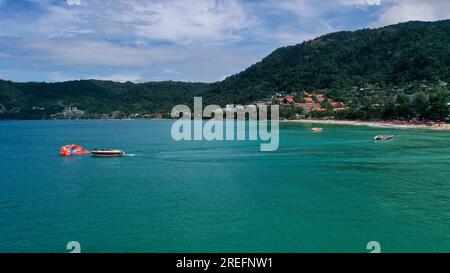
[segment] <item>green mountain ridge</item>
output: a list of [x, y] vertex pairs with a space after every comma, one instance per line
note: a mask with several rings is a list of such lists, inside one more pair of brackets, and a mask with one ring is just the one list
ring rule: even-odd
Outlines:
[[[0, 80], [0, 118], [34, 119], [47, 118], [69, 106], [74, 106], [86, 111], [87, 117], [95, 117], [117, 111], [125, 113], [166, 113], [177, 104], [192, 104], [193, 96], [202, 96], [205, 104], [218, 104], [223, 106], [233, 103], [251, 103], [277, 91], [295, 92], [321, 90], [329, 97], [350, 101], [355, 97], [355, 87], [367, 85], [376, 85], [381, 98], [394, 94], [394, 90], [402, 89], [407, 93], [414, 93], [422, 82], [435, 86], [439, 81], [450, 82], [450, 20], [434, 22], [408, 22], [376, 29], [368, 29], [332, 33], [296, 45], [279, 48], [262, 60], [247, 69], [220, 82], [210, 83], [191, 83], [170, 81], [141, 83], [120, 83], [108, 81], [86, 80], [52, 83], [18, 83]], [[374, 96], [370, 94], [356, 94], [359, 96]]]

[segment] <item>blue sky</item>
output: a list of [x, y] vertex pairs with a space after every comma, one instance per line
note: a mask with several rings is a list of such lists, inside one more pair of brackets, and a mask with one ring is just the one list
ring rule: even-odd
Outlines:
[[410, 20], [432, 21], [450, 18], [450, 0], [333, 0], [329, 1], [303, 0], [114, 0], [0, 0], [0, 78], [16, 81], [59, 81], [94, 78], [108, 80], [142, 82], [149, 81], [172, 80], [214, 82], [240, 71], [260, 60], [278, 47], [296, 44], [323, 34], [343, 30], [353, 30], [368, 27], [373, 28]]

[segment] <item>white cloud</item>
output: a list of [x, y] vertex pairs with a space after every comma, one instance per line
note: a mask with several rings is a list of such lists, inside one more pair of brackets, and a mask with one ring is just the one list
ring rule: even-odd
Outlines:
[[385, 0], [386, 6], [382, 13], [380, 15], [377, 21], [372, 24], [374, 26], [384, 26], [392, 24], [414, 20], [423, 21], [433, 21], [446, 19], [450, 19], [450, 1], [446, 0], [431, 0], [427, 1], [419, 0]]
[[258, 25], [258, 21], [256, 18], [241, 0], [156, 0], [152, 1], [130, 0], [103, 1], [95, 0], [84, 0], [81, 5], [57, 5], [46, 2], [39, 4], [45, 11], [36, 18], [27, 18], [34, 21], [30, 24], [23, 24], [18, 28], [11, 24], [10, 35], [26, 32], [32, 35], [43, 35], [47, 37], [68, 37], [78, 35], [101, 34], [139, 37], [150, 40], [162, 40], [180, 44], [199, 43], [226, 43], [238, 41], [243, 39], [241, 32], [249, 29]]
[[342, 4], [346, 5], [361, 6], [378, 6], [382, 4], [384, 0], [340, 0]]
[[294, 13], [301, 17], [305, 18], [312, 17], [317, 17], [323, 10], [318, 7], [324, 6], [320, 2], [308, 0], [288, 0], [286, 1], [276, 1], [271, 3], [272, 8], [283, 10], [286, 10]]
[[225, 0], [221, 1], [211, 0], [193, 0], [189, 1], [179, 0], [171, 0], [167, 1], [155, 1], [151, 2], [135, 1], [127, 2], [130, 12], [116, 14], [118, 20], [126, 24], [131, 24], [135, 29], [138, 35], [151, 39], [159, 39], [166, 40], [178, 43], [204, 42], [223, 42], [236, 41], [242, 39], [239, 32], [256, 25], [257, 21], [248, 13], [241, 1], [235, 0]]
[[56, 41], [52, 39], [20, 39], [10, 37], [0, 40], [0, 52], [8, 48], [14, 48], [14, 51], [4, 56], [10, 67], [14, 67], [18, 71], [27, 71], [27, 73], [21, 73], [19, 79], [23, 81], [25, 77], [35, 80], [43, 80], [36, 77], [40, 73], [45, 73], [45, 78], [54, 81], [63, 81], [84, 78], [96, 78], [123, 81], [146, 81], [155, 80], [208, 81], [215, 80], [222, 75], [235, 73], [256, 62], [270, 52], [254, 46], [233, 48], [213, 46], [143, 45], [138, 47], [115, 44], [103, 41], [80, 41], [68, 39]]
[[86, 79], [93, 79], [109, 81], [122, 82], [138, 82], [143, 79], [142, 78], [141, 75], [135, 74], [113, 74], [109, 75], [99, 75], [87, 76]]
[[62, 40], [58, 41], [50, 40], [38, 40], [25, 43], [18, 43], [18, 46], [27, 51], [35, 51], [34, 58], [37, 61], [49, 62], [60, 65], [87, 66], [137, 67], [142, 67], [163, 62], [170, 62], [182, 60], [184, 57], [182, 53], [170, 47], [160, 47], [156, 46], [150, 47], [136, 47], [120, 45], [104, 41], [92, 41]]
[[170, 69], [166, 68], [162, 70], [165, 72], [165, 73], [178, 75], [181, 74], [181, 73], [175, 70]]
[[73, 78], [64, 74], [63, 72], [57, 71], [53, 71], [55, 72], [51, 72], [50, 77], [51, 81], [54, 81], [59, 82], [73, 80]]
[[96, 75], [102, 79], [125, 81], [167, 80], [206, 81], [221, 79], [223, 75], [234, 74], [256, 62], [278, 47], [295, 44], [334, 31], [355, 29], [370, 26], [379, 26], [411, 20], [437, 20], [450, 18], [450, 0], [337, 0], [331, 1], [309, 0], [188, 0], [154, 0], [150, 1], [134, 0], [82, 0], [80, 5], [70, 5], [52, 0], [27, 0], [31, 9], [21, 9], [7, 14], [0, 10], [0, 69], [8, 69], [8, 77], [15, 75], [22, 80], [27, 77], [39, 80], [39, 75], [52, 80], [65, 80]]
[[[450, 18], [450, 0], [354, 0], [319, 1], [309, 0], [286, 0], [281, 3], [275, 3], [271, 4], [276, 8], [281, 9], [295, 13], [303, 21], [310, 18], [315, 18], [314, 22], [317, 26], [317, 34], [324, 30], [328, 32], [337, 31], [341, 29], [328, 21], [327, 15], [331, 13], [344, 14], [354, 8], [358, 8], [372, 18], [375, 17], [375, 21], [369, 22], [367, 26], [378, 27], [414, 20], [423, 21], [433, 21], [446, 19]], [[290, 33], [285, 31], [285, 36], [288, 37], [295, 33], [291, 29]], [[347, 21], [351, 19], [351, 12], [349, 17], [344, 17]], [[336, 16], [333, 20], [339, 17]], [[313, 22], [307, 21], [311, 24]]]
[[81, 4], [81, 0], [66, 0], [66, 2], [68, 5], [75, 6], [80, 6]]
[[142, 80], [142, 76], [138, 74], [123, 74], [117, 73], [106, 75], [91, 75], [83, 77], [82, 78], [70, 75], [68, 75], [60, 71], [53, 71], [55, 72], [51, 72], [49, 77], [51, 81], [59, 82], [75, 80], [84, 79], [93, 79], [109, 81], [124, 82], [138, 82]]

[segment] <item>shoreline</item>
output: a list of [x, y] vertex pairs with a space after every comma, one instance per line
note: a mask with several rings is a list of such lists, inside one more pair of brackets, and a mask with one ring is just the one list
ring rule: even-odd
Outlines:
[[301, 120], [280, 120], [280, 122], [289, 123], [312, 123], [325, 124], [340, 125], [359, 126], [363, 126], [385, 128], [410, 129], [423, 129], [445, 131], [450, 131], [450, 124], [438, 124], [430, 126], [426, 125], [397, 124], [387, 122], [379, 121], [364, 121], [342, 120], [308, 120], [305, 119]]
[[[384, 121], [369, 121], [347, 120], [326, 120], [308, 119], [290, 120], [284, 119], [280, 119], [279, 122], [282, 123], [300, 123], [340, 125], [355, 126], [359, 126], [374, 127], [383, 128], [406, 129], [420, 129], [431, 130], [446, 131], [450, 131], [450, 124], [421, 125], [403, 124], [397, 124]], [[0, 120], [5, 122], [12, 121], [162, 121], [175, 120], [173, 119], [166, 119], [162, 118], [160, 119], [71, 119], [27, 119], [6, 119]]]

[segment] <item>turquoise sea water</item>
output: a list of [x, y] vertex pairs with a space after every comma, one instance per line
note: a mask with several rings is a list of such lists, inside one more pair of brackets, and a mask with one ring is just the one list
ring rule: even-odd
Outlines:
[[[174, 142], [170, 135], [171, 121], [7, 121], [0, 124], [0, 252], [68, 252], [65, 248], [68, 241], [79, 241], [83, 252], [366, 252], [367, 243], [374, 240], [380, 242], [382, 252], [450, 252], [450, 132], [403, 130], [327, 125], [323, 133], [309, 133], [309, 124], [281, 124], [280, 149], [275, 152], [259, 152], [259, 142]], [[63, 158], [58, 155], [58, 147], [75, 142], [88, 148], [107, 147], [124, 149], [129, 155], [122, 158], [94, 158], [87, 156]], [[375, 143], [372, 136], [385, 133], [396, 134], [396, 138], [390, 142]]]

